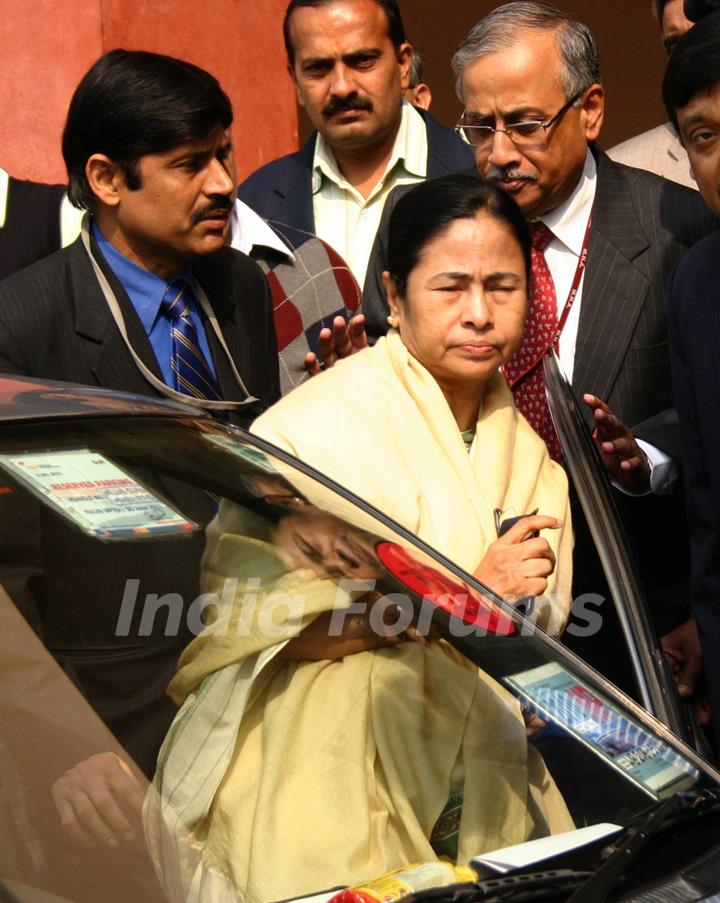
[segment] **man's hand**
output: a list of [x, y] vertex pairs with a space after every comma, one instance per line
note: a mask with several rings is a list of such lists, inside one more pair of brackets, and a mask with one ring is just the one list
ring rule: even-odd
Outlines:
[[332, 329], [325, 327], [319, 333], [318, 341], [319, 359], [312, 351], [306, 355], [305, 364], [309, 376], [315, 376], [323, 369], [332, 367], [337, 360], [347, 357], [367, 347], [368, 339], [365, 330], [365, 319], [363, 314], [359, 314], [346, 321], [341, 315], [334, 318]]
[[53, 785], [51, 791], [63, 827], [78, 844], [90, 848], [95, 847], [98, 843], [109, 848], [116, 848], [122, 843], [131, 843], [142, 838], [141, 813], [145, 790], [128, 765], [115, 754], [107, 752], [94, 755], [65, 772]]
[[674, 675], [680, 696], [684, 701], [693, 698], [693, 710], [697, 722], [702, 725], [707, 725], [710, 721], [709, 707], [706, 700], [696, 696], [703, 671], [703, 657], [695, 618], [690, 618], [661, 638], [660, 643]]
[[628, 491], [634, 493], [644, 493], [650, 490], [650, 465], [646, 455], [639, 446], [632, 431], [622, 422], [602, 400], [592, 394], [583, 394], [583, 400], [593, 413], [596, 426], [593, 432], [593, 438], [607, 472], [614, 481]]

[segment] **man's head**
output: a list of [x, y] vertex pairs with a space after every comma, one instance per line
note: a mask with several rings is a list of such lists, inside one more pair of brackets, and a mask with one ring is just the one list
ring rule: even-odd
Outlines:
[[[453, 60], [458, 95], [465, 106], [462, 126], [492, 126], [491, 130], [466, 128], [464, 134], [473, 144], [478, 172], [515, 198], [527, 218], [537, 217], [559, 206], [571, 195], [582, 174], [588, 142], [596, 140], [602, 124], [604, 104], [597, 44], [589, 28], [555, 7], [535, 2], [514, 2], [503, 5], [478, 22], [461, 44]], [[512, 128], [524, 122], [528, 127]]]
[[669, 55], [678, 39], [692, 27], [693, 23], [684, 14], [684, 0], [653, 0], [653, 12], [660, 26], [663, 45], [665, 52]]
[[432, 95], [429, 85], [423, 81], [422, 74], [422, 58], [419, 52], [415, 49], [412, 50], [411, 61], [408, 84], [407, 88], [403, 91], [403, 95], [406, 100], [415, 106], [427, 110], [431, 107]]
[[291, 0], [283, 23], [289, 70], [295, 84], [299, 103], [304, 107], [313, 125], [324, 137], [335, 152], [374, 149], [394, 140], [400, 121], [403, 89], [407, 87], [411, 53], [396, 0]]
[[704, 200], [716, 215], [720, 216], [720, 12], [716, 12], [701, 21], [677, 42], [669, 60], [663, 83], [663, 98], [670, 118], [676, 128], [687, 151], [692, 173]]
[[101, 57], [82, 79], [71, 100], [63, 137], [63, 153], [69, 176], [69, 196], [75, 205], [92, 210], [105, 236], [123, 252], [150, 270], [152, 261], [176, 259], [180, 265], [196, 255], [220, 249], [237, 186], [229, 130], [233, 117], [231, 104], [215, 79], [202, 69], [181, 60], [147, 52], [114, 50]]

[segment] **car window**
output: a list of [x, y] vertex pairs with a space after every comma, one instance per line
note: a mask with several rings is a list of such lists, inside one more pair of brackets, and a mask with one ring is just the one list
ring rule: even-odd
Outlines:
[[[363, 502], [262, 441], [210, 421], [137, 417], [9, 426], [0, 433], [0, 582], [65, 673], [125, 748], [118, 754], [151, 778], [154, 764], [143, 756], [161, 746], [162, 736], [152, 737], [153, 724], [172, 724], [159, 756], [155, 786], [146, 803], [147, 861], [154, 864], [170, 899], [196, 869], [194, 846], [242, 744], [255, 745], [262, 712], [273, 712], [277, 735], [264, 734], [256, 755], [283, 763], [271, 801], [259, 798], [247, 829], [266, 830], [271, 807], [290, 784], [297, 732], [310, 731], [301, 714], [312, 702], [289, 679], [303, 669], [282, 659], [282, 648], [322, 615], [340, 632], [347, 618], [357, 618], [393, 639], [365, 676], [394, 720], [386, 741], [406, 775], [417, 755], [418, 782], [428, 780], [429, 764], [411, 744], [418, 731], [428, 733], [449, 805], [458, 779], [455, 759], [480, 788], [514, 787], [519, 769], [533, 769], [552, 785], [552, 798], [566, 826], [623, 825], [654, 802], [680, 789], [716, 785], [717, 773], [640, 706], [618, 692], [558, 642], [476, 580]], [[43, 498], [38, 483], [18, 475], [19, 461], [83, 467], [93, 460], [134, 489], [144, 518], [150, 499], [177, 528], [159, 534], [94, 532], [54, 496]], [[105, 747], [97, 738], [63, 753], [52, 749], [54, 728], [46, 731], [47, 760], [38, 796], [20, 801], [31, 824], [55, 827], [38, 841], [51, 851], [61, 841], [53, 792], [56, 778]], [[90, 898], [81, 873], [74, 884], [55, 867], [43, 871], [31, 858], [12, 878], [77, 899]], [[354, 720], [363, 694], [337, 701], [337, 711], [315, 703], [329, 745], [359, 735]], [[7, 744], [13, 762], [22, 762], [36, 716], [29, 705]], [[550, 833], [552, 820], [530, 794], [520, 807], [534, 837]], [[425, 684], [411, 683], [398, 662], [412, 663], [426, 643], [433, 652]], [[277, 900], [332, 886], [320, 877], [317, 886], [296, 888], [291, 872], [276, 880]], [[321, 809], [338, 791], [325, 775], [307, 789], [307, 799]], [[482, 706], [491, 727], [470, 737], [464, 720], [474, 706]], [[305, 858], [322, 857], [311, 833], [298, 840]], [[512, 748], [525, 764], [503, 760], [504, 731], [514, 734]], [[436, 851], [452, 855], [453, 837], [439, 830]], [[390, 793], [404, 779], [387, 774], [379, 793]], [[325, 828], [342, 836], [351, 829], [344, 818]], [[458, 685], [432, 685], [448, 674], [458, 675]], [[142, 708], [158, 704], [157, 712], [144, 725]], [[319, 687], [327, 676], [319, 666], [311, 679]], [[164, 693], [169, 683], [180, 712]]]

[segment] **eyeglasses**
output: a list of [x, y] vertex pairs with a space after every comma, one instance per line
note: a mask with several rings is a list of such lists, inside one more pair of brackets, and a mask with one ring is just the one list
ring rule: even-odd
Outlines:
[[462, 121], [467, 113], [462, 114], [461, 122], [455, 127], [455, 132], [467, 143], [474, 147], [487, 146], [496, 132], [505, 133], [517, 147], [529, 146], [536, 143], [554, 123], [558, 121], [569, 108], [576, 103], [583, 93], [584, 89], [575, 94], [557, 113], [547, 120], [528, 120], [506, 125], [503, 129], [491, 125], [466, 123]]

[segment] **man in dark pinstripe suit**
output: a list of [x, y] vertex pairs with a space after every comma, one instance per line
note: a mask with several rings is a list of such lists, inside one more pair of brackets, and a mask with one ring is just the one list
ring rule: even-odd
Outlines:
[[[553, 236], [544, 254], [553, 280], [561, 322], [582, 255], [588, 260], [558, 342], [560, 361], [577, 395], [589, 399], [588, 426], [597, 429], [601, 452], [612, 477], [634, 495], [616, 494], [625, 524], [645, 575], [657, 629], [677, 671], [682, 694], [690, 695], [700, 670], [699, 646], [687, 599], [687, 532], [676, 474], [681, 452], [670, 375], [665, 304], [665, 283], [680, 255], [717, 225], [695, 192], [654, 175], [614, 163], [596, 146], [605, 110], [597, 44], [589, 28], [553, 6], [532, 2], [515, 2], [502, 5], [476, 24], [461, 44], [453, 62], [464, 111], [460, 126], [473, 146], [478, 171], [512, 196], [530, 221], [543, 221]], [[385, 268], [387, 223], [403, 187], [388, 198], [363, 301], [369, 335], [384, 333], [386, 312], [380, 274]], [[619, 684], [634, 686], [626, 662], [616, 652], [617, 639], [608, 633], [613, 614], [609, 603], [600, 608], [606, 625], [601, 632], [578, 643], [578, 650]], [[576, 517], [575, 594], [608, 594], [583, 517]]]
[[[255, 396], [260, 405], [230, 409], [229, 417], [243, 424], [279, 396], [277, 348], [268, 286], [262, 270], [245, 255], [224, 246], [237, 188], [229, 129], [233, 113], [228, 99], [213, 76], [188, 63], [156, 54], [116, 50], [96, 61], [79, 85], [70, 105], [63, 142], [72, 200], [91, 212], [83, 235], [74, 244], [8, 278], [0, 286], [0, 371], [161, 396], [181, 389], [179, 357], [190, 343], [194, 373], [207, 374], [221, 405]], [[158, 627], [147, 637], [137, 625], [129, 635], [118, 635], [118, 617], [127, 580], [140, 579], [142, 594], [177, 592], [188, 607], [199, 590], [199, 563], [203, 542], [173, 551], [164, 543], [147, 543], [141, 557], [112, 550], [74, 532], [60, 519], [3, 495], [0, 512], [0, 544], [0, 580], [113, 733], [149, 777], [153, 773], [158, 750], [176, 710], [165, 693], [179, 654], [192, 637], [184, 616], [173, 636]], [[80, 774], [80, 801], [98, 787], [100, 799], [121, 805], [134, 795], [125, 789], [129, 773], [115, 760], [101, 759]], [[120, 838], [112, 830], [116, 820], [83, 819], [71, 786], [61, 778], [55, 795], [63, 822], [78, 840], [88, 839], [88, 829], [108, 845]], [[180, 279], [188, 309], [174, 319], [166, 314], [165, 298], [176, 297]], [[213, 517], [203, 492], [188, 493], [201, 524]], [[185, 317], [192, 325], [192, 343], [177, 340], [176, 321]]]
[[[604, 102], [597, 45], [588, 27], [553, 7], [531, 2], [505, 4], [478, 23], [462, 43], [453, 62], [465, 108], [464, 121], [484, 128], [472, 130], [478, 171], [513, 196], [529, 219], [543, 222], [553, 234], [545, 256], [555, 287], [561, 325], [564, 304], [571, 304], [558, 341], [560, 361], [575, 389], [593, 413], [596, 443], [613, 480], [631, 494], [656, 493], [648, 498], [620, 498], [632, 542], [641, 564], [646, 563], [656, 623], [661, 634], [678, 628], [665, 642], [684, 694], [688, 696], [698, 676], [699, 652], [686, 600], [676, 596], [687, 577], [686, 530], [673, 488], [675, 464], [680, 455], [670, 378], [665, 305], [665, 282], [680, 254], [713, 227], [712, 218], [701, 206], [695, 193], [646, 173], [614, 164], [595, 145], [602, 125]], [[597, 591], [602, 584], [589, 566], [580, 535], [576, 557], [575, 592]], [[584, 655], [596, 655], [606, 672], [616, 658], [601, 630], [597, 649], [581, 646]], [[581, 256], [588, 258], [574, 303], [570, 295]], [[627, 680], [619, 669], [613, 676]]]

